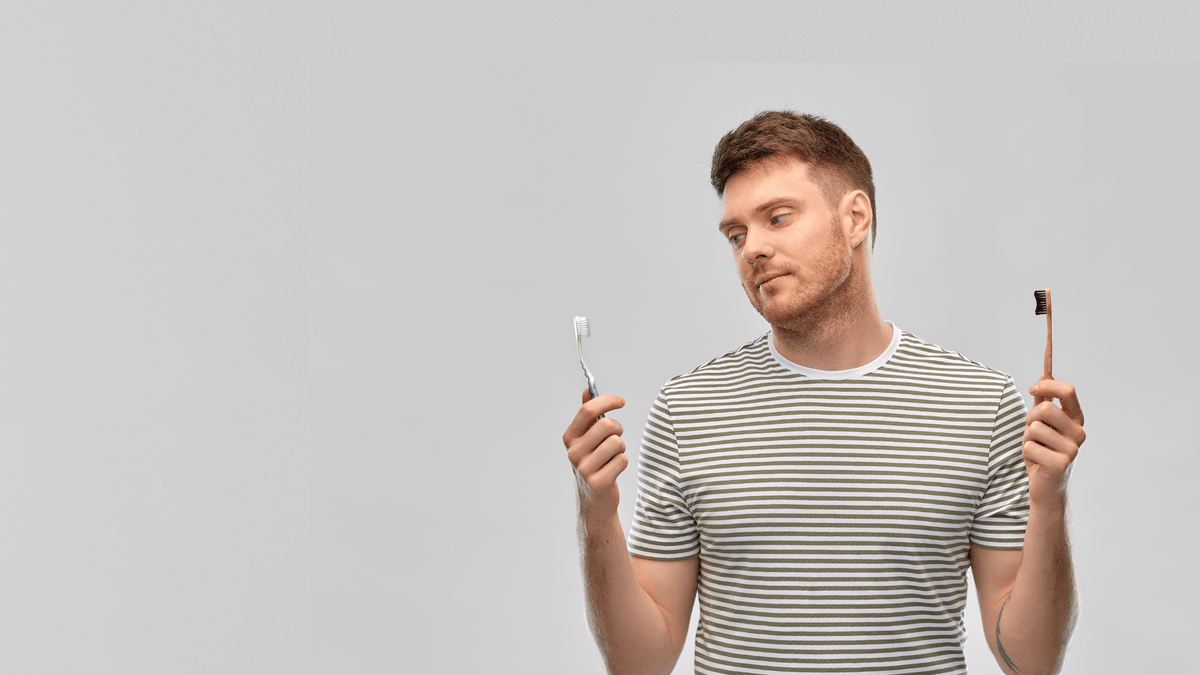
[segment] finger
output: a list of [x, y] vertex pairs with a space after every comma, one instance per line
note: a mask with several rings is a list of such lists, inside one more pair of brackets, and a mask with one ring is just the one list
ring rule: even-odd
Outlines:
[[1064, 474], [1072, 461], [1066, 454], [1054, 451], [1032, 440], [1026, 440], [1022, 447], [1023, 458], [1027, 461], [1036, 464], [1055, 476]]
[[590, 395], [585, 391], [585, 401], [576, 414], [563, 436], [564, 446], [570, 448], [574, 441], [582, 436], [597, 422], [597, 418], [602, 414], [623, 407], [625, 403], [624, 399], [618, 396], [610, 395], [603, 395], [593, 400], [586, 400]]
[[595, 451], [608, 437], [620, 437], [623, 433], [623, 426], [617, 421], [611, 418], [605, 418], [596, 422], [579, 440], [577, 444], [582, 450], [580, 457]]
[[1052, 428], [1039, 421], [1035, 422], [1026, 428], [1023, 439], [1026, 442], [1032, 441], [1051, 450], [1065, 455], [1070, 462], [1078, 455], [1079, 445]]
[[1035, 422], [1041, 422], [1069, 439], [1077, 446], [1081, 446], [1086, 439], [1086, 433], [1081, 425], [1075, 420], [1069, 417], [1062, 409], [1050, 402], [1045, 402], [1034, 407], [1027, 416], [1026, 423], [1027, 428]]
[[618, 476], [629, 466], [629, 460], [627, 455], [622, 452], [617, 454], [594, 474], [588, 482], [593, 489], [601, 489], [615, 483]]
[[1030, 394], [1036, 397], [1054, 398], [1059, 400], [1064, 411], [1081, 426], [1084, 424], [1084, 416], [1074, 387], [1068, 383], [1048, 379], [1039, 381], [1030, 387]]
[[621, 397], [613, 395], [602, 395], [596, 398], [588, 400], [583, 403], [573, 422], [580, 421], [586, 422], [590, 416], [593, 421], [602, 414], [621, 408], [625, 405], [625, 400]]
[[585, 479], [598, 472], [616, 456], [625, 452], [625, 443], [619, 436], [607, 436], [594, 450], [583, 457], [577, 466], [577, 470]]
[[619, 437], [623, 432], [623, 426], [613, 418], [604, 418], [599, 420], [593, 420], [592, 426], [582, 435], [572, 441], [568, 447], [568, 458], [574, 466], [578, 469], [585, 458], [596, 450], [607, 438], [612, 436]]

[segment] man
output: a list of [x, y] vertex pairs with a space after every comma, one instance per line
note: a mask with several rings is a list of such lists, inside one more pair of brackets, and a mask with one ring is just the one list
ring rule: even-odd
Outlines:
[[929, 344], [881, 319], [870, 272], [875, 206], [871, 169], [865, 155], [839, 127], [817, 117], [767, 111], [724, 136], [715, 150], [711, 179], [724, 208], [719, 232], [728, 240], [747, 298], [772, 327], [770, 333], [665, 384], [650, 414], [643, 440], [636, 514], [627, 545], [617, 515], [617, 477], [628, 465], [618, 421], [600, 416], [625, 404], [615, 395], [585, 401], [562, 438], [577, 477], [580, 532], [589, 621], [610, 673], [670, 673], [682, 649], [697, 588], [702, 616], [696, 636], [696, 673], [966, 673], [962, 647], [967, 568], [973, 571], [989, 645], [1005, 673], [1052, 673], [1058, 670], [1075, 618], [1074, 582], [1064, 515], [1067, 470], [1084, 439], [1082, 411], [1070, 384], [1044, 379], [1029, 389], [1039, 402], [1027, 413], [1011, 377]]

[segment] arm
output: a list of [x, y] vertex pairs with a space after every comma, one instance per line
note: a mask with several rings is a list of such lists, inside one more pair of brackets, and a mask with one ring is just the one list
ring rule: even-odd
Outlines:
[[1036, 405], [1027, 415], [1022, 452], [1029, 477], [1030, 510], [1023, 550], [1009, 551], [972, 547], [970, 553], [988, 644], [1004, 672], [1031, 675], [1058, 672], [1074, 625], [1077, 612], [1074, 574], [1066, 525], [1066, 475], [1084, 440], [1083, 415], [1072, 385], [1045, 379], [1031, 387], [1030, 393], [1060, 400], [1062, 409], [1048, 400]]
[[630, 557], [617, 512], [619, 493], [616, 478], [628, 465], [620, 424], [611, 418], [597, 419], [600, 414], [622, 407], [625, 401], [615, 396], [601, 396], [592, 401], [585, 390], [584, 403], [562, 438], [576, 476], [579, 511], [578, 526], [589, 624], [610, 673], [671, 673], [685, 642], [698, 579], [698, 558], [667, 562]]

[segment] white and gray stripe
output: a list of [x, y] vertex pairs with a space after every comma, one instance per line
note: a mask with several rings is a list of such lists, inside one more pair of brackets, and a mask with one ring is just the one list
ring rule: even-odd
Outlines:
[[642, 444], [636, 512], [629, 539], [630, 554], [658, 560], [677, 560], [700, 555], [701, 622], [696, 641], [696, 673], [966, 673], [962, 647], [969, 546], [1021, 549], [1028, 512], [1027, 478], [1021, 454], [1025, 407], [1010, 377], [896, 329], [891, 347], [870, 367], [830, 374], [804, 369], [777, 356], [767, 335], [665, 384], [650, 413]]

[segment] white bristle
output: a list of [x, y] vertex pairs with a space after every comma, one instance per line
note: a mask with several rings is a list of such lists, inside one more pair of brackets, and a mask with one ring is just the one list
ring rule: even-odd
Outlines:
[[591, 332], [589, 319], [585, 316], [576, 316], [575, 319], [576, 329], [578, 334], [583, 337], [590, 337]]

